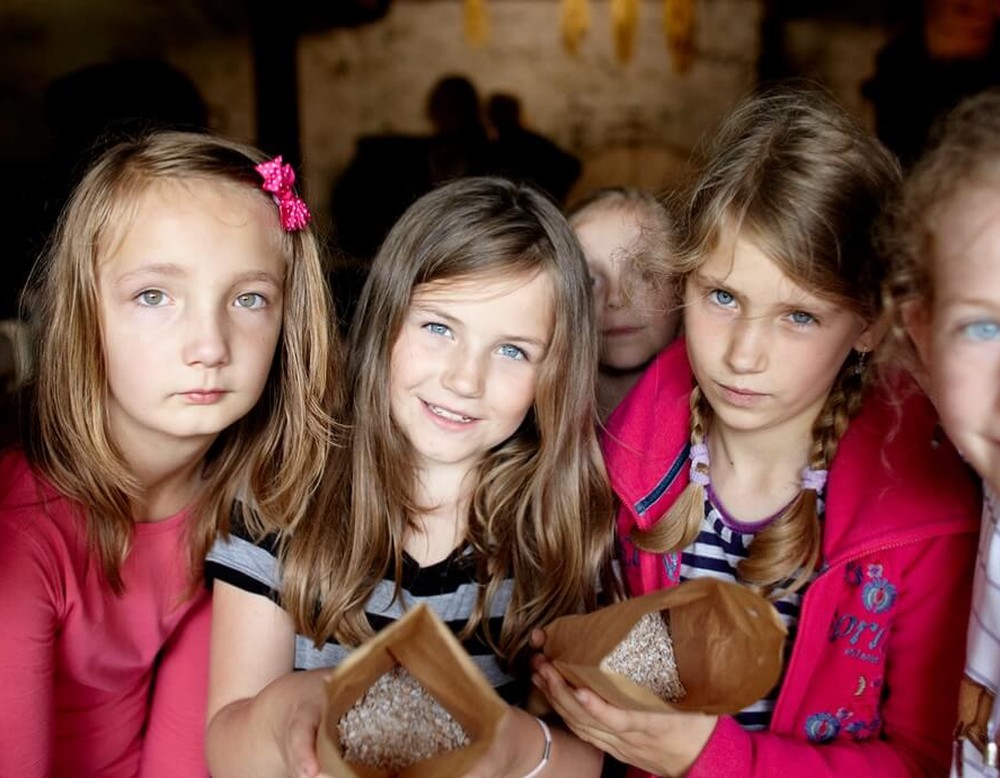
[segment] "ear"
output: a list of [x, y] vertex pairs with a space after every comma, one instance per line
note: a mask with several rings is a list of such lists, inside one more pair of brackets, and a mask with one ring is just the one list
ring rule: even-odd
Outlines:
[[904, 328], [914, 344], [920, 359], [924, 366], [930, 365], [932, 336], [931, 315], [923, 301], [913, 300], [902, 304], [901, 312]]
[[868, 353], [874, 351], [876, 347], [880, 344], [890, 329], [892, 322], [891, 318], [884, 313], [879, 318], [865, 327], [859, 335], [854, 344], [854, 350], [863, 353]]

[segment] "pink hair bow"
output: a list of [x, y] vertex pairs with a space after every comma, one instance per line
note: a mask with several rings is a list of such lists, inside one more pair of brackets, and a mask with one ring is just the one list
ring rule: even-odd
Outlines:
[[311, 216], [307, 204], [294, 192], [295, 174], [291, 164], [283, 164], [282, 156], [278, 155], [274, 159], [258, 164], [254, 169], [263, 177], [262, 190], [271, 193], [278, 207], [281, 224], [286, 231], [296, 231], [302, 229], [309, 223]]

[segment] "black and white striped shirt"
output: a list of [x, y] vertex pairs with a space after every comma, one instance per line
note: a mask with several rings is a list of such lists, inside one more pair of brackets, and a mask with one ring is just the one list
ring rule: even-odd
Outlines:
[[[428, 567], [422, 567], [404, 553], [400, 598], [394, 600], [395, 583], [390, 578], [379, 581], [365, 608], [367, 619], [376, 632], [401, 617], [405, 611], [421, 602], [433, 609], [456, 635], [463, 629], [475, 606], [480, 586], [475, 578], [475, 568], [469, 547], [460, 547], [445, 559]], [[217, 539], [207, 558], [204, 572], [208, 581], [221, 580], [240, 589], [266, 597], [280, 605], [280, 575], [275, 536], [268, 536], [255, 544], [240, 527], [235, 527], [227, 540]], [[481, 635], [474, 635], [462, 641], [463, 646], [491, 684], [504, 699], [513, 704], [522, 702], [527, 688], [525, 683], [519, 683], [501, 667], [496, 656]], [[310, 637], [297, 633], [295, 643], [295, 670], [305, 670], [338, 666], [352, 649], [332, 640], [317, 649]], [[511, 596], [513, 579], [506, 579], [492, 602], [487, 627], [496, 641]]]

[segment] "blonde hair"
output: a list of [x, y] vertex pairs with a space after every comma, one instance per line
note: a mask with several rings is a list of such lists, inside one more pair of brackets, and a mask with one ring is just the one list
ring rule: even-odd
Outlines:
[[[103, 154], [89, 170], [71, 195], [44, 256], [36, 267], [25, 298], [36, 335], [37, 373], [29, 390], [30, 412], [25, 419], [23, 439], [27, 458], [56, 489], [77, 504], [86, 525], [89, 543], [113, 592], [123, 592], [121, 568], [130, 551], [134, 528], [132, 508], [144, 490], [115, 444], [108, 420], [108, 380], [102, 346], [96, 267], [130, 227], [142, 194], [158, 182], [196, 179], [240, 188], [270, 202], [254, 166], [266, 158], [260, 151], [228, 140], [197, 133], [163, 132], [118, 144]], [[219, 530], [228, 530], [231, 510], [243, 513], [247, 522], [266, 520], [281, 525], [292, 523], [300, 516], [322, 472], [330, 436], [329, 407], [336, 389], [329, 367], [335, 359], [337, 346], [331, 339], [331, 312], [321, 260], [314, 235], [307, 229], [275, 236], [286, 262], [282, 333], [263, 393], [251, 412], [219, 434], [204, 462], [203, 484], [188, 527], [192, 586], [197, 585], [203, 559]]]
[[[676, 204], [679, 246], [670, 266], [649, 268], [683, 284], [716, 246], [725, 231], [744, 232], [795, 284], [853, 310], [870, 323], [881, 314], [880, 286], [884, 266], [874, 241], [874, 225], [886, 201], [899, 186], [899, 166], [891, 154], [825, 93], [811, 88], [785, 86], [754, 95], [738, 105], [704, 151], [700, 171]], [[802, 587], [814, 572], [822, 552], [816, 490], [804, 487], [780, 516], [752, 540], [749, 557], [737, 567], [740, 578], [773, 598]], [[827, 470], [850, 420], [859, 410], [869, 377], [853, 355], [845, 361], [813, 426], [808, 468]], [[635, 534], [638, 546], [653, 551], [680, 551], [695, 540], [703, 516], [705, 488], [692, 481], [665, 517], [647, 531]], [[696, 385], [690, 396], [692, 445], [705, 442], [712, 418], [711, 408]]]
[[934, 126], [927, 149], [908, 175], [899, 199], [887, 213], [882, 232], [885, 248], [891, 260], [890, 272], [884, 286], [886, 307], [892, 315], [893, 327], [889, 343], [892, 356], [914, 369], [920, 365], [915, 350], [903, 326], [901, 311], [905, 302], [917, 302], [929, 312], [934, 306], [935, 244], [940, 225], [940, 215], [964, 188], [978, 185], [1000, 189], [1000, 89], [993, 88], [966, 99]]
[[[478, 466], [468, 518], [468, 538], [482, 586], [476, 608], [464, 629], [463, 637], [479, 630], [501, 659], [511, 662], [523, 657], [531, 630], [560, 615], [594, 607], [601, 580], [607, 593], [615, 591], [610, 569], [613, 522], [612, 499], [595, 432], [595, 388], [597, 340], [587, 268], [580, 249], [557, 207], [534, 189], [497, 178], [463, 178], [419, 198], [392, 228], [374, 261], [353, 322], [348, 363], [350, 432], [347, 447], [335, 453], [317, 505], [297, 526], [283, 546], [282, 605], [293, 615], [299, 630], [320, 644], [332, 637], [354, 646], [372, 633], [363, 609], [377, 582], [392, 570], [399, 595], [404, 537], [422, 507], [415, 503], [416, 470], [412, 445], [393, 420], [390, 405], [390, 356], [414, 291], [425, 284], [487, 276], [514, 277], [547, 271], [553, 287], [554, 329], [546, 357], [541, 364], [534, 404], [517, 432], [485, 456]], [[484, 617], [506, 576], [515, 583], [498, 642], [486, 631]]]
[[665, 310], [671, 311], [681, 304], [673, 278], [665, 278], [662, 272], [649, 272], [652, 267], [662, 269], [668, 267], [671, 261], [669, 255], [676, 240], [676, 225], [664, 202], [651, 194], [632, 187], [615, 186], [598, 189], [577, 203], [567, 211], [567, 219], [574, 230], [591, 215], [610, 211], [631, 214], [640, 226], [639, 245], [630, 253], [628, 260], [622, 268], [622, 289], [626, 299], [635, 294], [639, 282], [648, 282], [662, 298]]

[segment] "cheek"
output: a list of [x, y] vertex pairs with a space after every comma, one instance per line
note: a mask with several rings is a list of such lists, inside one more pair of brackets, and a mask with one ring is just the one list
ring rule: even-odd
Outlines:
[[992, 404], [998, 390], [990, 377], [996, 374], [982, 359], [974, 359], [968, 355], [963, 355], [957, 348], [950, 351], [941, 353], [932, 361], [931, 372], [934, 391], [942, 416], [954, 423], [964, 423]]

